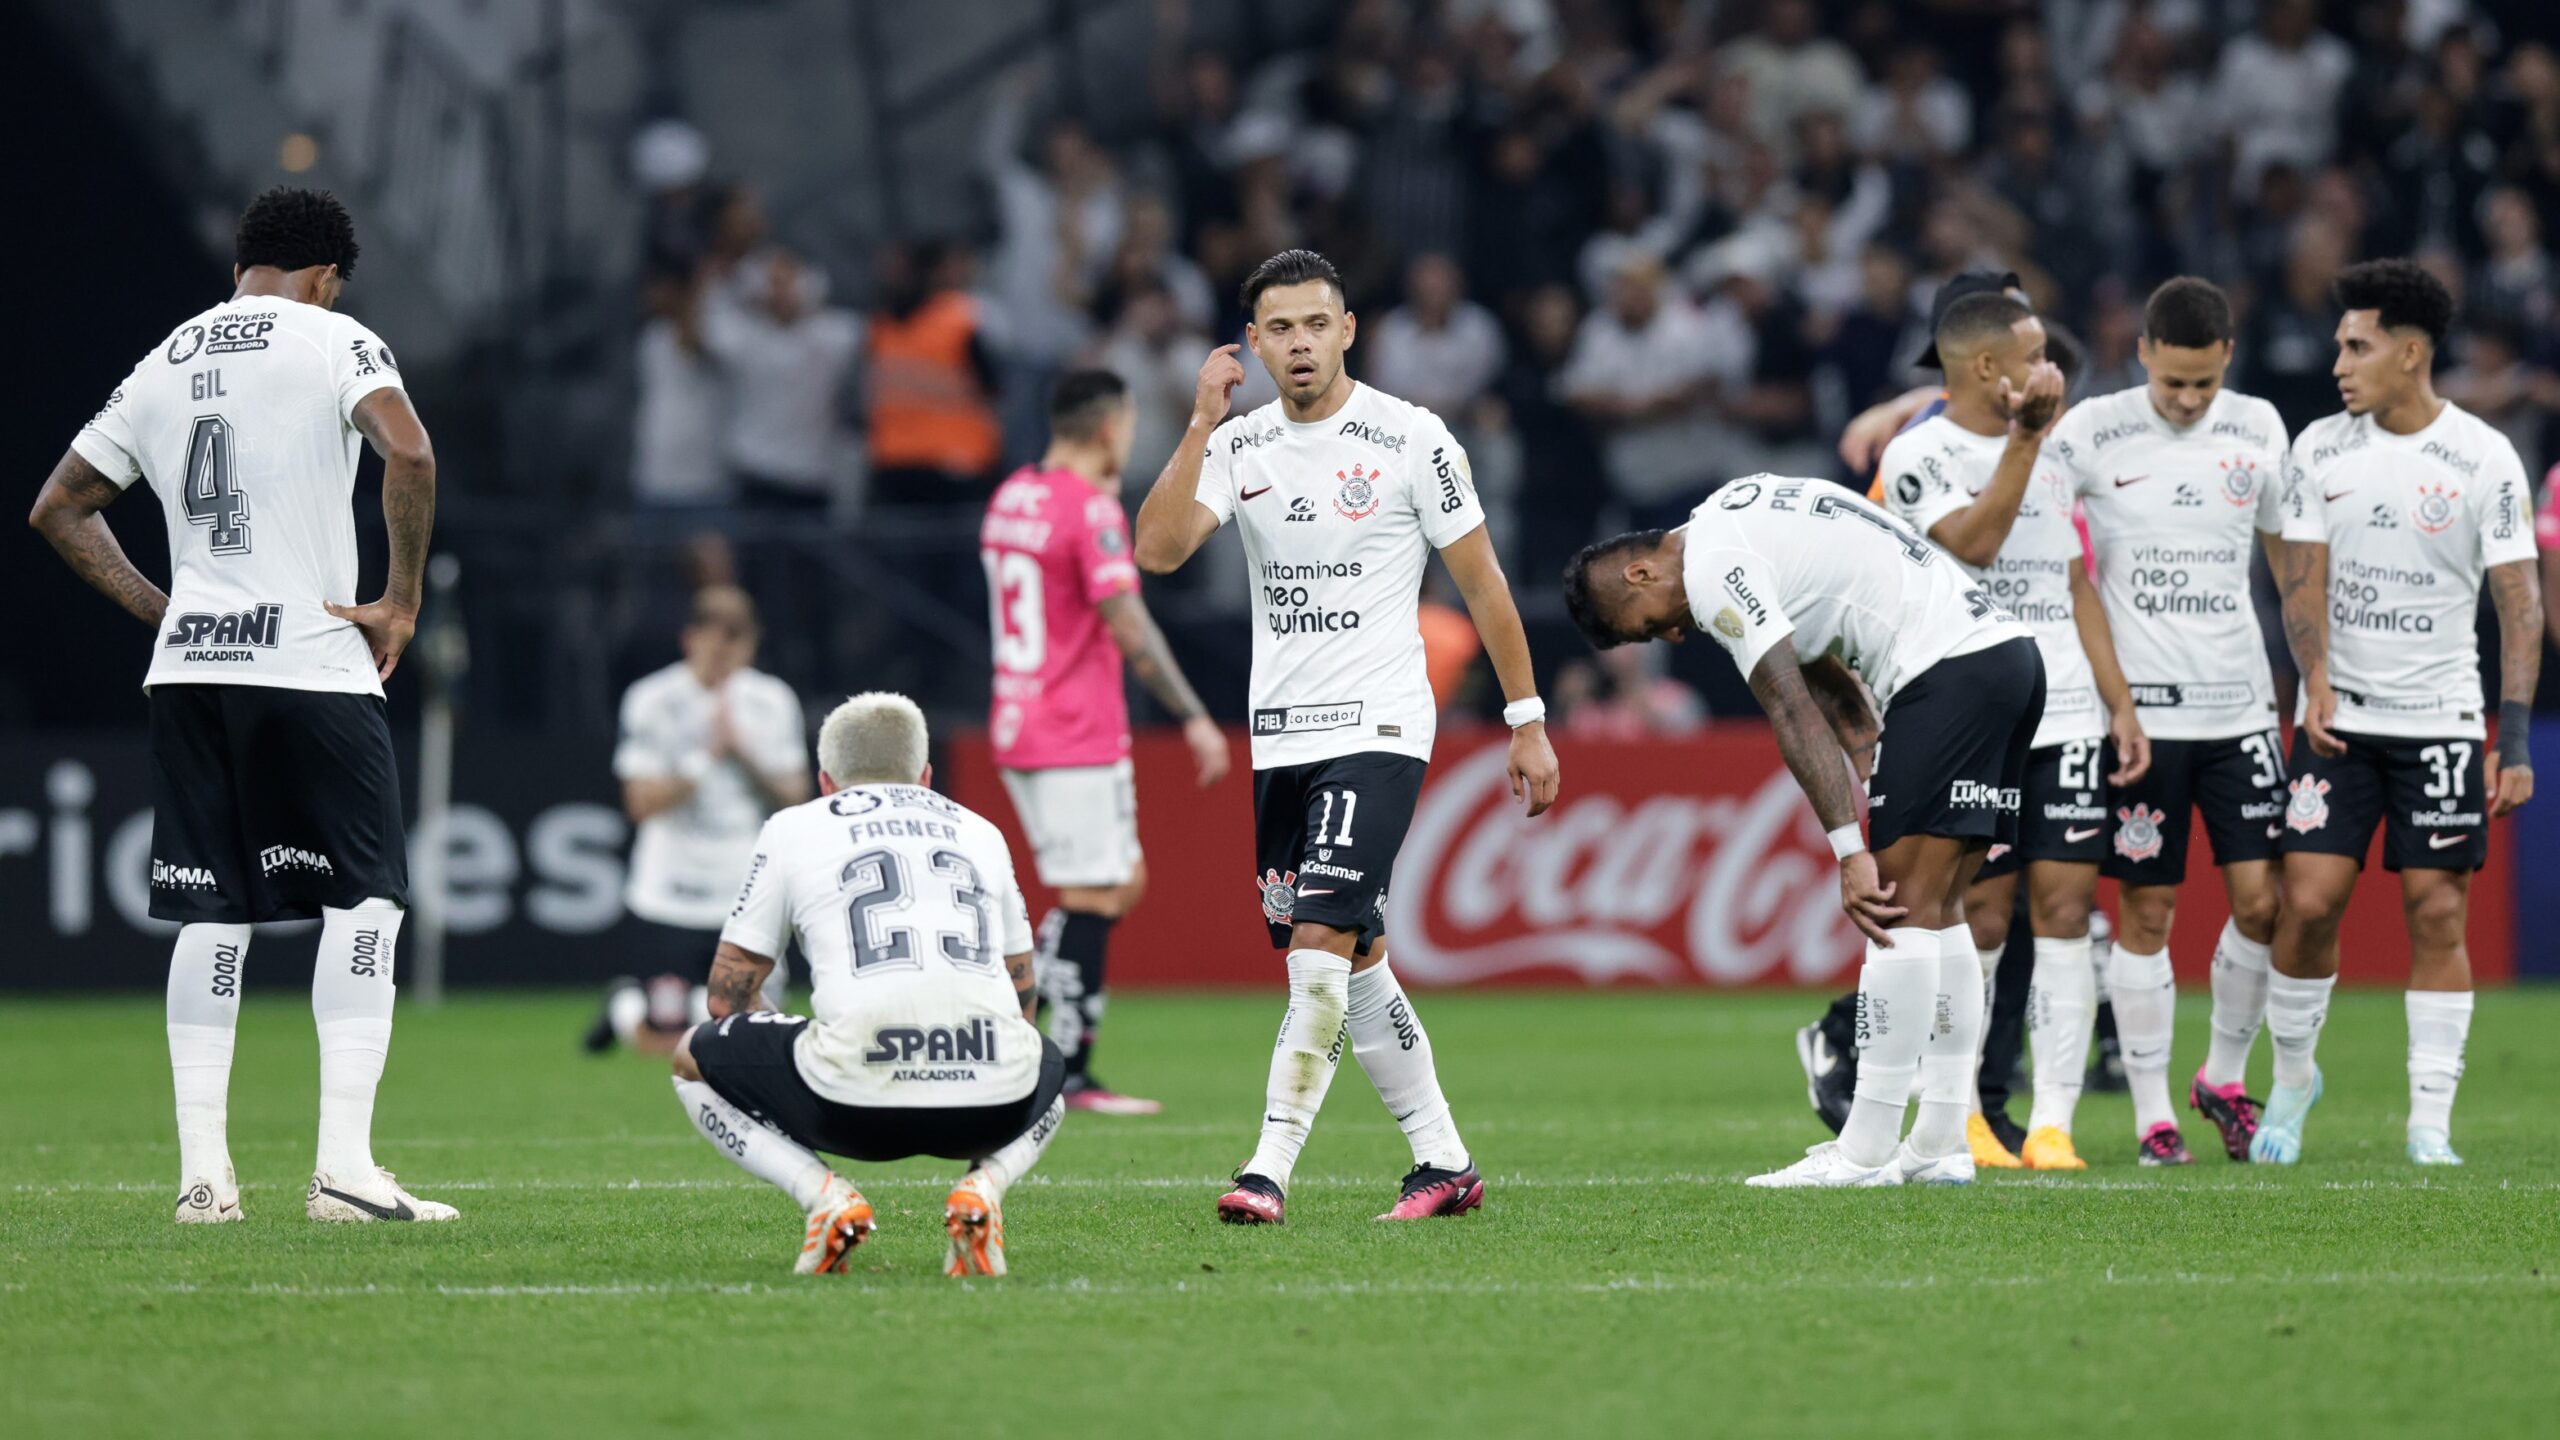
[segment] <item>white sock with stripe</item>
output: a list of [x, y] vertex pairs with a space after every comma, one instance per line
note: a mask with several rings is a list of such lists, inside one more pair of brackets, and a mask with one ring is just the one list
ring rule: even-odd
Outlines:
[[1349, 959], [1325, 951], [1302, 949], [1288, 953], [1289, 1003], [1275, 1045], [1267, 1081], [1265, 1111], [1258, 1146], [1243, 1172], [1263, 1176], [1285, 1189], [1336, 1072], [1347, 1038]]
[[2463, 1068], [2463, 1059], [2474, 1006], [2473, 992], [2408, 991], [2404, 997], [2409, 1034], [2408, 1065], [2410, 1092], [2409, 1131], [2428, 1129], [2449, 1132], [2451, 1113]]
[[2068, 1135], [2082, 1090], [2094, 1021], [2096, 981], [2089, 938], [2034, 938], [2034, 961], [2026, 1019], [2033, 1070], [2033, 1097], [2028, 1129], [2057, 1128]]
[[181, 926], [173, 951], [166, 996], [167, 1029], [183, 1185], [197, 1180], [226, 1181], [232, 1168], [227, 1146], [227, 1088], [234, 1052], [245, 957], [252, 935], [251, 926], [201, 923]]
[[2245, 938], [2234, 921], [2226, 920], [2214, 953], [2211, 976], [2212, 1009], [2209, 1048], [2202, 1074], [2209, 1085], [2223, 1086], [2243, 1082], [2252, 1047], [2266, 1016], [2272, 946]]
[[2175, 984], [2168, 949], [2141, 955], [2118, 944], [2112, 957], [2110, 979], [2119, 1043], [2135, 1113], [2135, 1132], [2138, 1138], [2160, 1123], [2175, 1121], [2168, 1085], [2175, 1002]]
[[1888, 950], [1870, 939], [1859, 978], [1857, 1032], [1859, 1064], [1850, 1112], [1838, 1139], [1842, 1152], [1852, 1162], [1869, 1167], [1880, 1167], [1893, 1157], [1917, 1075], [1924, 1043], [1933, 1026], [1940, 965], [1935, 931], [1907, 927], [1889, 932], [1895, 944]]
[[812, 1152], [755, 1119], [717, 1093], [707, 1082], [674, 1077], [674, 1092], [697, 1130], [710, 1144], [750, 1174], [785, 1191], [803, 1212], [816, 1208], [833, 1176], [827, 1164]]

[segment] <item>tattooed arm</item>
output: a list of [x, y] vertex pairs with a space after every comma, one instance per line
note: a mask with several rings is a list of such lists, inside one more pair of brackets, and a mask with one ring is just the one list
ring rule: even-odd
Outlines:
[[431, 443], [404, 390], [386, 385], [356, 403], [351, 421], [385, 463], [382, 500], [390, 551], [383, 597], [364, 606], [323, 602], [329, 613], [356, 625], [365, 637], [381, 678], [389, 678], [415, 630], [436, 503], [436, 469]]
[[2346, 748], [2330, 731], [2338, 703], [2328, 675], [2328, 626], [2327, 605], [2329, 546], [2323, 541], [2290, 540], [2270, 543], [2270, 557], [2277, 579], [2288, 646], [2302, 680], [2306, 700], [2305, 725], [2315, 752], [2332, 756], [2343, 754]]
[[[1809, 690], [1791, 639], [1779, 639], [1752, 668], [1748, 682], [1774, 729], [1783, 758], [1807, 796], [1826, 832], [1858, 826], [1857, 799], [1829, 722]], [[1862, 846], [1839, 861], [1843, 909], [1862, 932], [1888, 949], [1894, 944], [1884, 927], [1907, 914], [1906, 908], [1889, 904], [1893, 887], [1881, 884], [1875, 857]]]
[[766, 1009], [761, 992], [766, 979], [775, 966], [772, 959], [752, 953], [730, 942], [722, 941], [718, 946], [707, 986], [707, 1007], [713, 1019]]
[[1213, 721], [1172, 654], [1162, 632], [1140, 596], [1132, 591], [1104, 599], [1098, 607], [1114, 642], [1143, 686], [1170, 712], [1183, 720], [1183, 734], [1193, 753], [1198, 784], [1206, 788], [1225, 776], [1231, 766], [1225, 733]]
[[156, 628], [165, 614], [169, 597], [134, 567], [100, 513], [123, 493], [121, 489], [74, 451], [67, 450], [42, 488], [28, 519], [30, 526], [40, 532], [75, 573], [128, 612]]
[[2528, 746], [2533, 698], [2538, 684], [2543, 638], [2543, 615], [2535, 559], [2528, 558], [2489, 567], [2487, 575], [2501, 635], [2501, 689], [2498, 743], [2487, 762], [2486, 787], [2493, 798], [2493, 815], [2505, 815], [2532, 798], [2533, 775]]
[[1845, 664], [1833, 657], [1825, 656], [1799, 668], [1810, 695], [1820, 710], [1861, 784], [1870, 778], [1881, 726], [1859, 681]]
[[1033, 952], [1025, 951], [1005, 956], [1005, 963], [1026, 1021], [1034, 1021], [1038, 998], [1036, 984]]

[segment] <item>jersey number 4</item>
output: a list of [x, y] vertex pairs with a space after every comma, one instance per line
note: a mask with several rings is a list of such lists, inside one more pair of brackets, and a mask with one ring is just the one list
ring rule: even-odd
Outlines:
[[244, 554], [250, 552], [249, 505], [236, 480], [232, 429], [222, 416], [197, 416], [191, 429], [182, 495], [185, 514], [192, 524], [211, 530], [210, 547], [214, 554]]

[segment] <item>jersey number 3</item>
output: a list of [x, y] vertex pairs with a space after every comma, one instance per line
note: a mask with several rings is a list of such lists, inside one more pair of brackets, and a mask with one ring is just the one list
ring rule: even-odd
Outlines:
[[210, 551], [223, 555], [248, 553], [251, 548], [248, 500], [236, 483], [232, 429], [222, 416], [197, 416], [191, 429], [182, 495], [185, 514], [192, 524], [210, 529]]

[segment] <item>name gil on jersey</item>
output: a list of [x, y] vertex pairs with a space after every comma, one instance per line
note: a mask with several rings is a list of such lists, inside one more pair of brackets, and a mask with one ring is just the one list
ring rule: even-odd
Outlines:
[[196, 645], [274, 647], [280, 643], [281, 605], [264, 602], [251, 609], [227, 613], [207, 612], [187, 612], [177, 616], [163, 645], [165, 649]]

